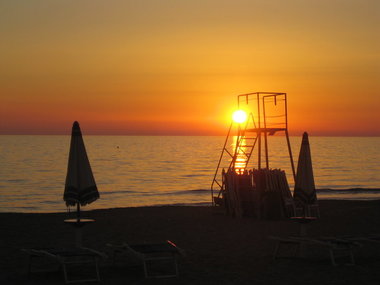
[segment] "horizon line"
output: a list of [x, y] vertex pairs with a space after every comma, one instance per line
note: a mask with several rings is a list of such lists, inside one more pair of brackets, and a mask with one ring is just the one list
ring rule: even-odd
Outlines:
[[[224, 137], [227, 135], [225, 134], [184, 134], [179, 133], [177, 134], [171, 133], [173, 134], [163, 133], [159, 134], [155, 133], [137, 134], [130, 133], [132, 134], [104, 133], [82, 133], [83, 136], [158, 136], [196, 136], [203, 137], [201, 136], [208, 137], [206, 136]], [[331, 134], [325, 134], [321, 133], [315, 134], [308, 132], [309, 136], [316, 137], [380, 137], [380, 134], [335, 134], [337, 135]], [[69, 133], [0, 133], [0, 136], [71, 136], [71, 132]], [[289, 134], [289, 136], [294, 137], [298, 137], [302, 136], [302, 133], [296, 134]], [[268, 137], [281, 137], [286, 136], [283, 134], [279, 134], [277, 135], [273, 135]]]

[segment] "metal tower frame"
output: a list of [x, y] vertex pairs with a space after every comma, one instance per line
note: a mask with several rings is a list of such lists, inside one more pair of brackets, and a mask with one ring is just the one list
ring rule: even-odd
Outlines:
[[[225, 189], [222, 172], [226, 168], [241, 174], [250, 170], [249, 164], [257, 146], [257, 168], [261, 170], [264, 157], [265, 161], [265, 168], [269, 168], [268, 136], [274, 135], [275, 133], [284, 132], [286, 139], [290, 160], [293, 177], [295, 181], [295, 168], [290, 143], [288, 129], [287, 94], [274, 92], [256, 92], [238, 95], [237, 100], [238, 109], [244, 110], [248, 114], [248, 118], [246, 122], [240, 124], [231, 122], [217, 166], [211, 186], [212, 203], [215, 205], [215, 198], [219, 198]], [[228, 148], [230, 139], [234, 139], [233, 146], [233, 152]], [[216, 190], [218, 195], [214, 197]], [[222, 167], [223, 162], [226, 164]]]

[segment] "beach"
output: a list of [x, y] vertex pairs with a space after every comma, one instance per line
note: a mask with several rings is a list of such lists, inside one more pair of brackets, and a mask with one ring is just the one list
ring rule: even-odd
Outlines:
[[[90, 277], [101, 284], [166, 284], [343, 285], [380, 284], [380, 170], [379, 53], [380, 1], [263, 1], [172, 0], [168, 1], [32, 1], [1, 1], [0, 134], [0, 285], [50, 285], [70, 283], [71, 270], [83, 280]], [[129, 256], [115, 260], [115, 249], [129, 251]], [[153, 267], [154, 274], [173, 275], [149, 278], [147, 262]], [[33, 272], [32, 260], [41, 269], [57, 269]]]
[[[272, 255], [276, 241], [267, 238], [272, 235], [281, 236], [297, 235], [300, 225], [287, 219], [278, 221], [261, 221], [250, 218], [235, 218], [225, 215], [221, 208], [202, 206], [165, 206], [154, 207], [119, 208], [84, 212], [85, 217], [94, 218], [96, 222], [84, 228], [83, 243], [87, 247], [107, 252], [106, 244], [127, 242], [130, 244], [163, 242], [169, 239], [186, 252], [179, 259], [179, 278], [145, 279], [141, 265], [130, 266], [121, 264], [113, 266], [105, 259], [100, 265], [101, 284], [332, 284], [380, 284], [380, 244], [366, 243], [361, 247], [354, 250], [356, 265], [350, 267], [343, 258], [338, 265], [332, 267], [326, 247], [306, 246], [302, 249], [302, 257], [273, 260]], [[0, 213], [1, 235], [1, 279], [0, 284], [63, 284], [62, 273], [35, 273], [28, 279], [27, 274], [28, 256], [20, 250], [24, 248], [71, 247], [74, 241], [74, 230], [62, 221], [68, 217], [67, 213], [30, 214], [26, 213]], [[308, 226], [307, 232], [308, 236], [336, 236], [351, 235], [364, 236], [368, 234], [380, 233], [380, 200], [362, 201], [322, 200], [320, 204], [321, 218]]]

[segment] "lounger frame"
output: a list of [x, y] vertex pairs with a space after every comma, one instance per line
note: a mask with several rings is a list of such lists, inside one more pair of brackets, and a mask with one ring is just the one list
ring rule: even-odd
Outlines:
[[[113, 244], [107, 244], [108, 247], [112, 249], [113, 253], [113, 265], [116, 262], [117, 256], [127, 254], [132, 254], [142, 261], [143, 265], [144, 273], [145, 278], [159, 278], [178, 277], [179, 274], [177, 258], [180, 252], [178, 248], [171, 241], [166, 243], [152, 244], [145, 244], [129, 245], [125, 243], [117, 245]], [[169, 262], [171, 269], [173, 273], [159, 274], [153, 274], [151, 269], [155, 265], [161, 264], [164, 262]]]
[[[321, 246], [327, 248], [332, 265], [334, 266], [338, 265], [336, 261], [337, 257], [348, 257], [349, 261], [346, 265], [355, 265], [355, 261], [353, 251], [353, 249], [357, 247], [361, 247], [361, 244], [355, 241], [340, 238], [328, 237], [319, 237], [315, 238], [309, 237], [295, 237], [297, 236], [284, 237], [270, 236], [269, 238], [277, 241], [273, 255], [273, 259], [275, 260], [282, 257], [299, 257], [301, 253], [301, 249], [304, 245]], [[285, 248], [289, 249], [293, 249], [293, 255], [281, 256], [280, 254], [281, 250]]]
[[[48, 272], [45, 270], [33, 270], [33, 266], [37, 261], [39, 259], [46, 259], [51, 260], [56, 262], [62, 270], [65, 283], [68, 284], [72, 283], [93, 282], [100, 282], [100, 278], [98, 261], [102, 254], [92, 250], [83, 248], [73, 249], [49, 249], [23, 249], [24, 252], [28, 253], [29, 257], [28, 272], [28, 277], [30, 277], [31, 273], [42, 272]], [[89, 265], [93, 267], [94, 271], [94, 276], [81, 278], [76, 278], [69, 274], [69, 267], [74, 266], [79, 267], [85, 265]]]

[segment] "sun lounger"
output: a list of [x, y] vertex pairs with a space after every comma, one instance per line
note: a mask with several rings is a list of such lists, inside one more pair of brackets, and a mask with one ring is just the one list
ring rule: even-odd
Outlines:
[[[42, 261], [43, 260], [50, 262], [52, 261], [56, 262], [60, 269], [61, 267], [63, 272], [65, 283], [94, 282], [92, 281], [100, 282], [100, 278], [98, 264], [98, 260], [105, 257], [104, 254], [94, 250], [86, 248], [41, 248], [39, 249], [23, 249], [29, 256], [28, 275], [30, 276], [31, 273], [40, 272], [46, 272], [46, 270], [41, 270], [37, 271], [32, 269], [37, 265], [38, 260]], [[70, 275], [69, 272], [74, 267], [80, 268], [86, 265], [92, 268], [93, 276], [81, 276], [80, 278], [76, 278]]]
[[[301, 243], [297, 240], [292, 239], [288, 237], [287, 237], [268, 236], [270, 237], [268, 238], [276, 241], [276, 245], [273, 254], [273, 259], [275, 260], [278, 258], [284, 257], [286, 258], [299, 256], [300, 248]], [[282, 252], [286, 251], [285, 255], [281, 255], [281, 251]]]
[[[282, 237], [270, 236], [269, 238], [277, 241], [273, 257], [275, 259], [279, 258], [280, 252], [282, 250], [287, 249], [287, 251], [291, 250], [293, 254], [292, 253], [291, 257], [299, 256], [300, 252], [300, 247], [304, 245], [321, 246], [327, 248], [329, 253], [332, 265], [337, 266], [336, 258], [341, 257], [348, 257], [350, 261], [348, 264], [353, 266], [355, 263], [353, 252], [353, 249], [362, 245], [356, 241], [346, 239], [331, 237], [298, 237], [294, 236], [286, 237]], [[289, 255], [284, 257], [290, 257]]]
[[379, 243], [380, 243], [380, 234], [370, 234], [370, 235], [352, 236], [345, 236], [342, 238], [349, 240], [359, 242]]
[[[106, 244], [112, 250], [113, 262], [115, 264], [117, 257], [123, 255], [132, 255], [142, 261], [144, 269], [144, 274], [146, 278], [152, 278], [177, 277], [179, 273], [178, 270], [177, 258], [179, 254], [182, 254], [182, 250], [177, 247], [172, 241], [166, 241], [168, 242], [153, 244], [143, 244], [129, 245], [125, 243], [121, 244]], [[152, 270], [148, 270], [153, 266], [164, 262], [169, 263], [171, 268], [169, 273], [162, 274], [158, 273], [152, 273]]]

